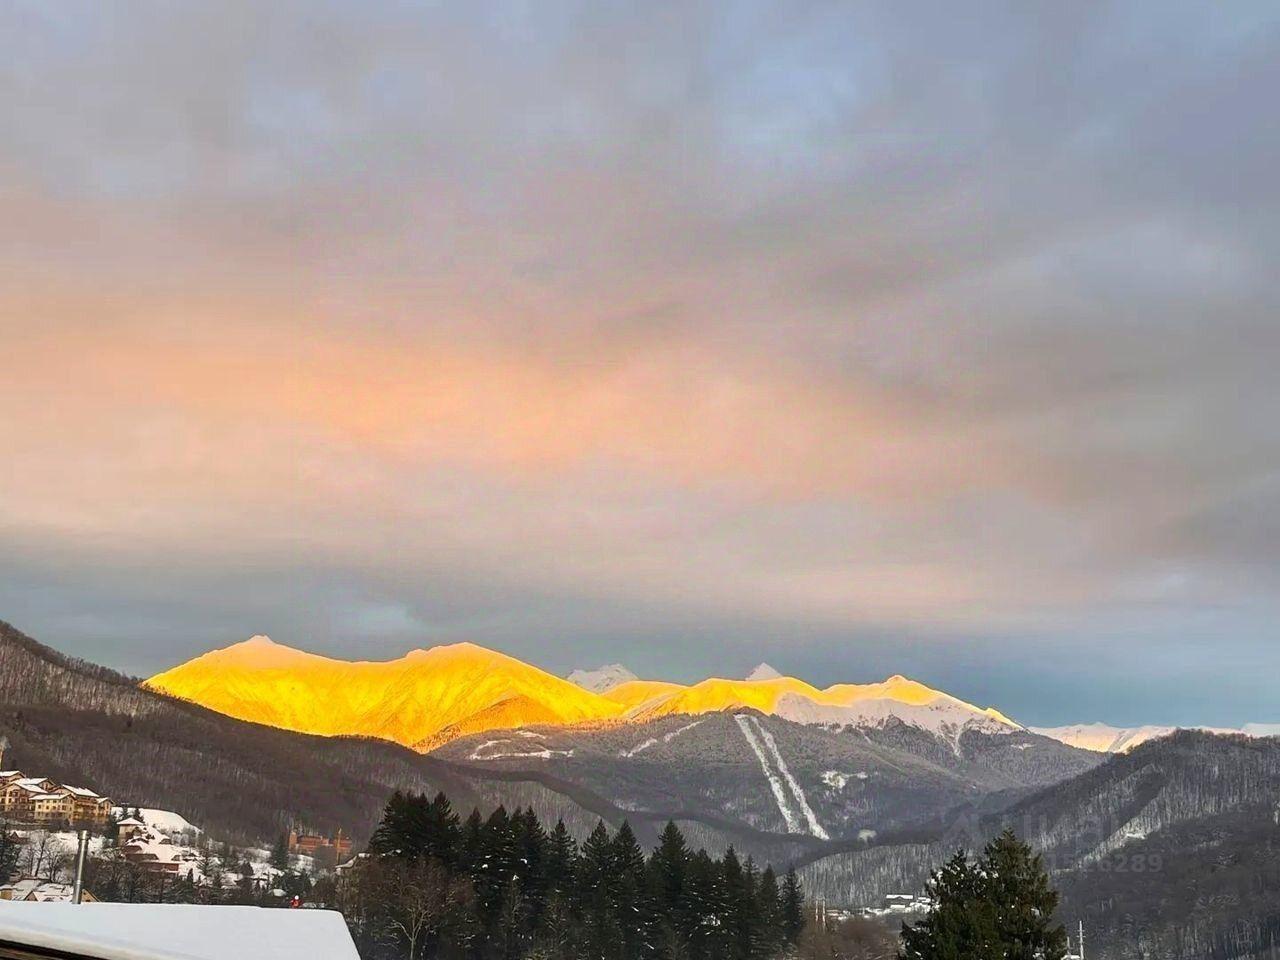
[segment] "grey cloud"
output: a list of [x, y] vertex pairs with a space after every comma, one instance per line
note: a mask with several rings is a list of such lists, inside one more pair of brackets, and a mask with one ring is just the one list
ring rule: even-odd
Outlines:
[[[877, 638], [916, 636], [922, 672], [963, 681], [955, 638], [1000, 637], [971, 647], [1013, 661], [1014, 675], [988, 699], [1016, 702], [1036, 663], [1060, 671], [1071, 645], [1135, 635], [1135, 652], [1113, 669], [1144, 670], [1162, 649], [1188, 673], [1164, 678], [1174, 691], [1230, 648], [1246, 659], [1275, 637], [1280, 458], [1275, 384], [1280, 140], [1270, 93], [1280, 85], [1280, 23], [1270, 5], [1128, 4], [417, 4], [413, 3], [26, 4], [0, 10], [0, 204], [14, 213], [0, 229], [0, 334], [16, 343], [36, 325], [78, 332], [130, 323], [161, 337], [175, 328], [243, 329], [279, 321], [331, 340], [432, 335], [552, 361], [578, 373], [689, 358], [687, 396], [714, 412], [671, 445], [680, 455], [753, 430], [732, 397], [752, 382], [817, 384], [831, 409], [793, 408], [793, 427], [763, 434], [820, 483], [805, 494], [684, 476], [659, 456], [620, 457], [614, 444], [552, 491], [481, 475], [440, 482], [433, 465], [371, 467], [390, 517], [345, 498], [331, 517], [295, 477], [275, 506], [240, 500], [203, 514], [197, 570], [256, 549], [255, 528], [313, 520], [328, 553], [362, 558], [325, 574], [352, 594], [320, 615], [293, 613], [289, 553], [269, 555], [257, 587], [228, 578], [229, 617], [186, 582], [171, 601], [78, 571], [95, 626], [53, 615], [73, 591], [14, 590], [8, 599], [61, 637], [139, 638], [121, 663], [162, 662], [184, 617], [201, 644], [264, 619], [293, 634], [390, 645], [455, 621], [443, 607], [415, 601], [441, 575], [470, 603], [456, 628], [521, 645], [519, 623], [555, 634], [553, 650], [619, 660], [641, 637], [691, 670], [715, 657], [663, 640], [702, 622], [699, 650], [796, 640], [795, 662], [818, 672], [884, 664]], [[861, 483], [854, 416], [871, 407], [892, 433], [866, 453], [918, 474], [900, 502]], [[1, 533], [15, 574], [45, 569], [35, 541], [78, 542], [55, 524], [22, 526], [18, 502]], [[184, 549], [177, 506], [173, 532], [131, 563], [141, 579]], [[871, 603], [893, 586], [915, 613]], [[76, 390], [49, 387], [53, 410]], [[232, 450], [260, 451], [231, 429]]]

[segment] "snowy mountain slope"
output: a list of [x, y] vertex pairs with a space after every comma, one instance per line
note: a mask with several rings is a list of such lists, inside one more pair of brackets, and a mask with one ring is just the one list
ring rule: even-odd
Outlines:
[[854, 728], [798, 723], [755, 710], [709, 712], [694, 719], [682, 714], [592, 726], [540, 727], [505, 735], [507, 745], [493, 746], [494, 734], [470, 736], [443, 745], [430, 755], [453, 762], [507, 771], [533, 770], [591, 789], [612, 804], [652, 819], [668, 816], [701, 822], [720, 831], [753, 831], [792, 837], [802, 843], [850, 839], [897, 830], [930, 820], [958, 804], [982, 803], [989, 797], [1011, 798], [1095, 766], [1103, 758], [1018, 729], [972, 726], [945, 737], [887, 715], [879, 726]]
[[1252, 737], [1265, 737], [1280, 736], [1280, 724], [1255, 723], [1245, 724], [1242, 728], [1186, 727], [1151, 725], [1123, 728], [1095, 722], [1057, 727], [1042, 727], [1030, 728], [1035, 732], [1083, 749], [1104, 753], [1126, 753], [1144, 742], [1169, 736], [1182, 729], [1219, 734], [1241, 734]]
[[748, 681], [773, 680], [781, 679], [783, 675], [768, 663], [762, 662], [753, 669], [744, 679]]
[[[569, 723], [610, 718], [623, 712], [618, 704], [511, 657], [466, 642], [411, 652], [398, 660], [350, 662], [319, 656], [276, 644], [264, 637], [256, 638], [204, 655], [146, 681], [146, 687], [192, 701], [238, 718], [307, 733], [373, 736], [411, 746], [432, 741], [440, 732], [453, 727], [463, 732], [543, 722]], [[487, 715], [490, 725], [477, 727]]]
[[303, 652], [259, 636], [194, 659], [145, 681], [148, 688], [183, 698], [234, 717], [306, 733], [379, 737], [425, 752], [453, 738], [473, 733], [534, 725], [648, 721], [658, 717], [749, 710], [781, 715], [797, 722], [850, 727], [881, 726], [891, 717], [952, 741], [969, 724], [1020, 729], [996, 710], [985, 710], [901, 676], [870, 684], [837, 684], [822, 690], [761, 663], [745, 680], [711, 678], [691, 685], [640, 679], [617, 663], [591, 671], [574, 671], [567, 681], [504, 654], [466, 643], [413, 651], [395, 661], [349, 662]]
[[603, 694], [623, 683], [640, 679], [632, 671], [620, 664], [614, 663], [592, 670], [576, 669], [567, 676], [568, 681], [591, 692]]

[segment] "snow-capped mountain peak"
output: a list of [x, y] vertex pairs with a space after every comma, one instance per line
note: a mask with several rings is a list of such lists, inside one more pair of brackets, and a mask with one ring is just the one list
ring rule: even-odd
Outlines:
[[1085, 750], [1108, 754], [1126, 753], [1145, 742], [1171, 735], [1181, 729], [1193, 729], [1216, 734], [1241, 734], [1252, 737], [1280, 736], [1280, 724], [1250, 723], [1240, 728], [1229, 728], [1198, 726], [1185, 728], [1167, 725], [1147, 725], [1124, 728], [1097, 722], [1054, 727], [1036, 727], [1028, 728], [1033, 732]]
[[639, 679], [632, 671], [620, 664], [615, 663], [602, 666], [593, 670], [576, 669], [569, 674], [567, 679], [578, 686], [595, 693], [603, 693], [623, 683]]
[[759, 681], [780, 679], [784, 676], [768, 663], [762, 662], [753, 669], [744, 679], [748, 681]]

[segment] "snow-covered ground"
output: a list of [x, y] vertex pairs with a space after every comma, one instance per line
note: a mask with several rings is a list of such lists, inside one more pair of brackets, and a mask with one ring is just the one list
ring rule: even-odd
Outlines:
[[110, 957], [116, 960], [221, 960], [232, 957], [271, 957], [280, 960], [359, 960], [343, 917], [335, 911], [309, 910], [262, 910], [255, 907], [96, 903], [79, 905], [63, 904], [8, 903], [0, 913], [0, 939], [82, 956]]
[[112, 808], [115, 815], [122, 819], [133, 815], [133, 810], [138, 809], [141, 815], [141, 819], [149, 826], [167, 835], [176, 835], [186, 832], [201, 833], [200, 829], [175, 812], [152, 808], [138, 808], [123, 806], [119, 806]]
[[548, 760], [554, 757], [572, 757], [574, 753], [573, 749], [563, 750], [556, 750], [548, 748], [534, 749], [507, 749], [508, 745], [518, 744], [515, 739], [497, 739], [486, 741], [475, 747], [469, 756], [469, 760], [480, 761], [502, 759], [541, 759]]
[[852, 774], [831, 770], [823, 772], [820, 776], [821, 781], [826, 785], [835, 789], [840, 790], [844, 789], [847, 784], [851, 779], [864, 780], [868, 779], [868, 774], [864, 771], [859, 771]]

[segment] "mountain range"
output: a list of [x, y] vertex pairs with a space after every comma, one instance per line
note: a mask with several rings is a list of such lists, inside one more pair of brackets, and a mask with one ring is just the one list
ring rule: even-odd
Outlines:
[[[330, 832], [340, 826], [362, 843], [391, 790], [445, 791], [458, 808], [531, 807], [545, 823], [560, 819], [581, 840], [601, 818], [614, 827], [628, 819], [642, 845], [651, 846], [667, 819], [675, 821], [693, 846], [720, 854], [730, 846], [761, 863], [798, 866], [810, 893], [834, 906], [872, 905], [889, 892], [917, 892], [928, 873], [959, 846], [974, 847], [1010, 824], [1042, 851], [1064, 896], [1063, 920], [1084, 919], [1093, 936], [1090, 958], [1128, 960], [1152, 956], [1255, 957], [1280, 942], [1280, 847], [1280, 739], [1177, 730], [1112, 754], [1072, 746], [902, 678], [823, 690], [762, 670], [754, 680], [715, 680], [686, 686], [612, 676], [597, 693], [479, 647], [441, 648], [382, 664], [342, 664], [257, 639], [196, 660], [184, 679], [206, 700], [262, 711], [263, 718], [332, 727], [324, 736], [238, 719], [93, 664], [68, 658], [0, 622], [0, 724], [14, 765], [89, 784], [126, 804], [173, 810], [217, 836], [262, 844], [292, 825]], [[424, 662], [467, 686], [431, 707]], [[332, 735], [355, 719], [382, 724], [373, 735]], [[388, 687], [400, 692], [394, 707], [373, 707]], [[302, 707], [312, 696], [328, 697], [335, 717], [326, 722], [324, 702]], [[280, 697], [274, 713], [256, 697]]]
[[[876, 683], [839, 683], [820, 689], [762, 663], [742, 679], [710, 678], [690, 685], [640, 678], [621, 663], [571, 672], [565, 680], [515, 658], [467, 642], [414, 651], [391, 661], [346, 661], [308, 653], [258, 637], [207, 653], [146, 680], [148, 687], [241, 719], [305, 733], [379, 737], [425, 753], [466, 734], [536, 725], [635, 723], [663, 717], [750, 709], [803, 724], [854, 728], [881, 726], [892, 719], [952, 739], [971, 727], [997, 733], [1023, 729], [1093, 753], [1121, 753], [1149, 740], [1170, 735], [1179, 727], [1151, 725], [1123, 728], [1098, 723], [1025, 728], [994, 708], [981, 708], [898, 674]], [[1239, 729], [1203, 728], [1212, 732], [1266, 736], [1280, 733], [1280, 724], [1251, 724]]]
[[1180, 730], [1187, 729], [1220, 734], [1236, 734], [1252, 737], [1270, 737], [1280, 735], [1280, 723], [1249, 723], [1237, 728], [1229, 728], [1201, 726], [1187, 727], [1151, 725], [1123, 728], [1096, 722], [1056, 727], [1029, 727], [1032, 731], [1080, 748], [1103, 753], [1124, 753], [1148, 741], [1169, 736]]
[[820, 689], [761, 664], [747, 679], [710, 678], [691, 685], [640, 679], [620, 665], [572, 673], [569, 681], [503, 654], [467, 642], [414, 651], [396, 660], [351, 662], [308, 653], [258, 637], [207, 653], [146, 680], [147, 687], [241, 719], [311, 734], [368, 736], [391, 740], [424, 753], [466, 734], [536, 725], [637, 723], [667, 716], [750, 710], [802, 723], [836, 727], [882, 725], [891, 719], [953, 739], [971, 726], [999, 733], [1023, 729], [994, 708], [980, 708], [900, 675], [872, 684], [836, 684]]

